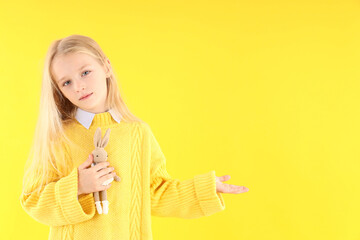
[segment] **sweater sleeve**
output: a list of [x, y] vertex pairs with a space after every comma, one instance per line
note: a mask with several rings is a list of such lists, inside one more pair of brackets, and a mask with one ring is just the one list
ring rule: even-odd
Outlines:
[[151, 181], [150, 189], [151, 197], [151, 213], [153, 216], [166, 217], [172, 217], [190, 219], [199, 218], [205, 216], [209, 216], [225, 209], [225, 203], [221, 193], [216, 192], [216, 179], [214, 170], [203, 174], [196, 175], [191, 179], [185, 180], [173, 179], [166, 170], [166, 159], [158, 143], [149, 126], [146, 126], [150, 142], [151, 152], [151, 165], [150, 169]]
[[29, 195], [21, 194], [20, 201], [22, 208], [33, 218], [39, 222], [51, 226], [59, 226], [79, 223], [91, 219], [95, 213], [95, 205], [92, 194], [85, 194], [78, 196], [78, 169], [74, 168], [68, 176], [62, 178], [55, 182], [51, 182], [45, 186], [39, 194], [37, 192], [33, 192]]

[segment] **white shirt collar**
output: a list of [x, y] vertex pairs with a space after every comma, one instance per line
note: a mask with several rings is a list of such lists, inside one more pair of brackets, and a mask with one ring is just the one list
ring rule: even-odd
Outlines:
[[[80, 108], [77, 108], [76, 114], [75, 117], [79, 123], [80, 123], [87, 129], [89, 129], [95, 115], [95, 113], [92, 113], [84, 110]], [[109, 112], [114, 120], [119, 123], [120, 122], [120, 118], [117, 116], [113, 110], [114, 109], [111, 109], [105, 112]]]

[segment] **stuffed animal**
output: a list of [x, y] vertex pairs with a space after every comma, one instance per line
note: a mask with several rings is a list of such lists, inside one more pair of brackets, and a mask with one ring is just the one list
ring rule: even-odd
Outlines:
[[[101, 135], [101, 128], [97, 128], [95, 133], [94, 136], [94, 142], [95, 148], [92, 152], [94, 158], [94, 162], [90, 165], [93, 166], [99, 163], [106, 161], [108, 157], [107, 153], [104, 148], [108, 143], [109, 139], [110, 131], [108, 128], [102, 140]], [[107, 199], [107, 194], [106, 190], [102, 190], [104, 191], [94, 192], [93, 195], [95, 200], [95, 204], [98, 212], [100, 214], [105, 213], [103, 214], [108, 214], [108, 207], [109, 203]], [[111, 183], [114, 179], [119, 182], [120, 181], [120, 177], [116, 175], [113, 177], [103, 182], [102, 185], [107, 185]], [[100, 195], [102, 201], [101, 201], [103, 205], [103, 212], [100, 203]]]

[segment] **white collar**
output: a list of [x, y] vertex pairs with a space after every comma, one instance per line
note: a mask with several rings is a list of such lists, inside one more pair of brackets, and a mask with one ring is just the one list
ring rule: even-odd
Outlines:
[[[89, 129], [95, 115], [95, 113], [92, 113], [84, 110], [80, 108], [77, 108], [77, 109], [75, 117], [79, 123], [80, 123], [87, 129]], [[111, 109], [105, 112], [109, 112], [114, 120], [119, 123], [120, 122], [120, 118], [116, 115], [113, 109]]]

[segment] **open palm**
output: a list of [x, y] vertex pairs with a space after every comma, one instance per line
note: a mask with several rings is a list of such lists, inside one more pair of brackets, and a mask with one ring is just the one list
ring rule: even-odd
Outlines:
[[222, 182], [227, 181], [230, 179], [230, 175], [223, 175], [225, 176], [217, 177], [216, 175], [216, 191], [222, 193], [231, 193], [236, 194], [243, 193], [249, 191], [249, 189], [244, 186], [240, 186], [229, 184], [224, 183]]

